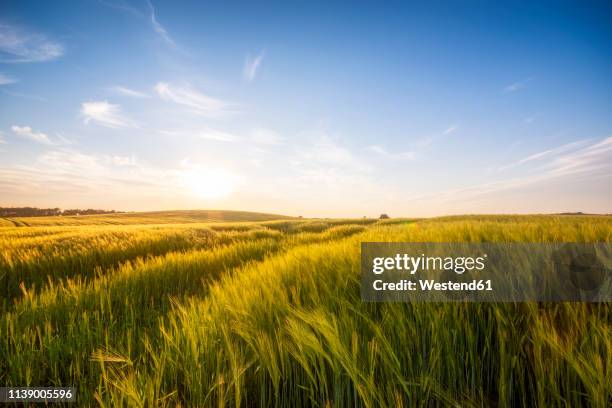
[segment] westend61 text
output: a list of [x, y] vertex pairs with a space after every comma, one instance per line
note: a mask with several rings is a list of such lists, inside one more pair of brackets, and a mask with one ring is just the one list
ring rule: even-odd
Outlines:
[[473, 280], [469, 282], [454, 282], [450, 281], [444, 282], [438, 282], [434, 280], [423, 280], [413, 281], [404, 279], [397, 282], [385, 282], [381, 280], [375, 280], [373, 283], [373, 289], [376, 291], [414, 291], [418, 290], [427, 291], [482, 291], [486, 290], [489, 291], [493, 290], [491, 280]]

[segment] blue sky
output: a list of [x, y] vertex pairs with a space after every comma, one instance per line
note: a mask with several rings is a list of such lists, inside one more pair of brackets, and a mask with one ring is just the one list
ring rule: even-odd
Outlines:
[[368, 3], [306, 2], [302, 4], [237, 2], [190, 3], [106, 0], [50, 2], [4, 1], [0, 4], [0, 205], [114, 208], [118, 210], [218, 208], [266, 211], [305, 216], [375, 216], [383, 212], [398, 216], [470, 213], [533, 213], [569, 211], [612, 212], [612, 7], [604, 2], [540, 2], [536, 4], [476, 2]]

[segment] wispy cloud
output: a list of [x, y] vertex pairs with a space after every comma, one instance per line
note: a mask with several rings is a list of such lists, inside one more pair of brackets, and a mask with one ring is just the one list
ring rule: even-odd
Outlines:
[[148, 10], [144, 10], [139, 7], [135, 7], [124, 2], [118, 2], [102, 0], [98, 0], [99, 3], [103, 5], [129, 14], [139, 19], [148, 21], [155, 33], [160, 36], [167, 45], [174, 47], [176, 44], [169, 34], [167, 30], [158, 20], [156, 11], [151, 1], [150, 0], [146, 0]]
[[13, 63], [40, 62], [52, 60], [61, 56], [64, 54], [64, 46], [58, 42], [51, 40], [44, 35], [21, 27], [0, 23], [0, 62]]
[[570, 175], [578, 173], [597, 171], [602, 172], [609, 176], [612, 176], [612, 137], [608, 137], [590, 145], [567, 154], [560, 155], [545, 167], [551, 175], [558, 176]]
[[49, 145], [54, 144], [51, 140], [48, 135], [42, 132], [35, 132], [31, 127], [27, 126], [22, 126], [12, 125], [11, 129], [15, 135], [32, 140], [36, 142]]
[[426, 137], [420, 140], [415, 143], [420, 147], [425, 147], [432, 144], [437, 139], [443, 136], [446, 136], [454, 133], [459, 129], [459, 125], [457, 124], [451, 124], [441, 133], [439, 134]]
[[[334, 207], [341, 213], [342, 199], [349, 196], [360, 203], [361, 208], [369, 207], [373, 200], [377, 201], [384, 196], [383, 192], [387, 187], [385, 180], [376, 180], [373, 176], [374, 170], [367, 157], [354, 151], [337, 137], [330, 135], [325, 129], [302, 133], [296, 136], [300, 140], [309, 139], [305, 144], [290, 145], [290, 150], [272, 162], [266, 162], [265, 168], [271, 168], [273, 173], [266, 179], [257, 184], [257, 191], [264, 191], [267, 196], [280, 201], [286, 200], [288, 195], [294, 200], [308, 202], [310, 207], [315, 208], [319, 211], [328, 211]], [[261, 163], [251, 163], [256, 166]]]
[[523, 89], [526, 88], [528, 82], [529, 82], [533, 79], [531, 78], [526, 78], [526, 79], [512, 83], [504, 87], [503, 90], [504, 92], [509, 93], [515, 92]]
[[508, 165], [503, 166], [499, 167], [499, 170], [506, 170], [512, 168], [534, 161], [557, 155], [570, 151], [574, 150], [590, 142], [591, 141], [587, 139], [569, 143], [561, 146], [533, 154]]
[[31, 163], [24, 165], [0, 166], [0, 189], [15, 194], [22, 194], [27, 191], [28, 196], [40, 194], [44, 197], [50, 194], [60, 194], [64, 197], [74, 198], [79, 196], [88, 197], [91, 202], [102, 198], [98, 192], [112, 189], [121, 193], [122, 200], [129, 196], [134, 199], [150, 190], [152, 186], [169, 181], [164, 172], [138, 165], [136, 158], [117, 156], [87, 154], [71, 149], [56, 149], [44, 153]]
[[242, 136], [234, 133], [205, 126], [192, 129], [168, 130], [162, 130], [158, 133], [168, 136], [177, 137], [196, 137], [209, 140], [221, 142], [236, 142], [249, 143], [257, 145], [279, 145], [284, 142], [284, 138], [274, 131], [270, 129], [259, 127], [253, 129]]
[[201, 128], [185, 130], [164, 130], [160, 131], [160, 133], [167, 136], [178, 137], [196, 137], [204, 139], [222, 142], [236, 142], [242, 140], [242, 138], [232, 133], [227, 132], [207, 127], [203, 127]]
[[53, 143], [56, 144], [65, 145], [69, 145], [73, 144], [73, 141], [61, 134], [56, 132], [55, 137], [56, 135], [57, 142]]
[[330, 137], [326, 135], [322, 135], [310, 146], [300, 149], [299, 156], [307, 161], [325, 164], [332, 164], [352, 167], [353, 166], [358, 166], [358, 162], [351, 150], [339, 144]]
[[252, 82], [255, 78], [257, 74], [258, 69], [262, 62], [264, 57], [264, 50], [254, 57], [247, 55], [243, 69], [243, 78], [248, 82]]
[[165, 28], [158, 21], [156, 15], [155, 9], [152, 4], [150, 0], [147, 0], [150, 12], [150, 19], [152, 26], [154, 30], [168, 45], [175, 46], [175, 44]]
[[371, 145], [366, 148], [367, 150], [376, 154], [386, 159], [395, 160], [414, 160], [416, 157], [416, 153], [411, 151], [407, 151], [394, 153], [388, 151], [383, 147], [379, 145]]
[[122, 1], [116, 2], [108, 0], [98, 0], [98, 3], [108, 7], [128, 13], [133, 15], [137, 17], [144, 17], [144, 12]]
[[29, 126], [21, 126], [13, 125], [11, 128], [12, 132], [17, 136], [31, 140], [41, 144], [58, 146], [63, 145], [69, 145], [73, 143], [72, 141], [57, 132], [54, 137], [50, 136], [47, 134], [39, 131], [35, 131]]
[[6, 90], [2, 90], [3, 93], [12, 96], [16, 97], [21, 98], [39, 101], [46, 101], [46, 99], [39, 95], [22, 93], [21, 92], [17, 92]]
[[81, 115], [83, 116], [85, 124], [88, 124], [92, 121], [102, 126], [113, 128], [120, 128], [135, 127], [134, 123], [130, 120], [122, 115], [120, 109], [119, 105], [112, 104], [107, 101], [89, 101], [87, 102], [83, 102], [81, 106]]
[[[44, 153], [26, 165], [6, 165], [0, 162], [0, 191], [15, 196], [48, 200], [50, 196], [57, 200], [59, 196], [64, 202], [75, 203], [70, 205], [92, 206], [104, 199], [110, 207], [115, 205], [124, 206], [126, 202], [138, 207], [145, 206], [153, 200], [157, 206], [162, 202], [180, 203], [193, 198], [194, 188], [198, 187], [204, 176], [212, 174], [208, 179], [212, 182], [222, 183], [207, 168], [192, 164], [188, 166], [158, 167], [142, 161], [132, 155], [108, 155], [84, 153], [74, 149], [58, 148]], [[116, 196], [108, 197], [108, 191], [113, 191]]]
[[7, 85], [12, 84], [18, 82], [18, 80], [14, 78], [0, 72], [0, 85]]
[[228, 103], [224, 101], [205, 95], [194, 89], [188, 86], [176, 86], [163, 82], [159, 82], [155, 87], [155, 91], [162, 99], [176, 103], [187, 107], [196, 114], [209, 117], [217, 117], [226, 115], [232, 112]]
[[459, 127], [458, 125], [454, 124], [453, 124], [443, 131], [442, 135], [446, 135], [454, 133]]
[[138, 160], [134, 155], [128, 156], [124, 156], [112, 155], [114, 156], [105, 155], [103, 158], [103, 162], [117, 166], [134, 166], [138, 165]]
[[68, 149], [61, 149], [46, 152], [38, 158], [38, 163], [45, 165], [58, 170], [67, 170], [65, 171], [76, 170], [81, 176], [89, 172], [103, 169], [100, 159], [95, 156], [84, 154], [74, 150]]
[[592, 180], [596, 177], [612, 178], [612, 137], [608, 137], [595, 142], [588, 140], [563, 145], [528, 157], [521, 162], [525, 163], [537, 160], [541, 160], [540, 164], [525, 175], [494, 181], [472, 186], [448, 190], [436, 193], [414, 197], [410, 200], [435, 202], [439, 204], [443, 202], [467, 201], [476, 197], [493, 196], [501, 192], [520, 189], [535, 185], [546, 185], [554, 180], [563, 180], [567, 182], [574, 180], [580, 180], [580, 176], [587, 177]]
[[296, 146], [295, 151], [290, 157], [291, 164], [301, 175], [310, 176], [316, 175], [325, 178], [329, 176], [328, 182], [341, 178], [346, 179], [353, 179], [360, 178], [371, 170], [371, 166], [365, 161], [359, 157], [348, 147], [340, 143], [336, 138], [331, 136], [324, 132], [318, 132], [312, 135], [315, 136], [311, 143], [303, 146]]
[[122, 95], [125, 96], [136, 98], [149, 98], [150, 96], [149, 94], [131, 89], [126, 87], [120, 86], [113, 86], [109, 88], [112, 91]]
[[197, 136], [204, 139], [212, 140], [224, 142], [235, 142], [240, 140], [241, 138], [234, 134], [216, 129], [207, 128], [197, 133]]

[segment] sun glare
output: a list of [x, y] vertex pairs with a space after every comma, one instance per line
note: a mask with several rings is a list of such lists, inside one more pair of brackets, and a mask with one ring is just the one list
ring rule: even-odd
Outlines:
[[206, 199], [213, 199], [224, 198], [233, 192], [235, 187], [236, 181], [234, 176], [227, 172], [220, 170], [193, 170], [184, 175], [183, 180], [184, 187], [195, 197]]

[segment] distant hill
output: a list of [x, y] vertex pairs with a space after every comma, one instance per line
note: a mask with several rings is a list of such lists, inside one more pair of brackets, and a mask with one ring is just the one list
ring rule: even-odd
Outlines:
[[89, 225], [112, 224], [122, 225], [135, 224], [157, 224], [211, 222], [263, 221], [296, 218], [282, 215], [241, 211], [209, 210], [177, 210], [174, 211], [136, 212], [95, 215], [54, 216], [42, 217], [7, 217], [0, 219], [0, 226], [42, 226], [65, 225]]
[[571, 215], [575, 216], [584, 215], [601, 215], [608, 216], [612, 214], [596, 214], [592, 213], [576, 212], [562, 212], [564, 213], [559, 213], [559, 215]]

